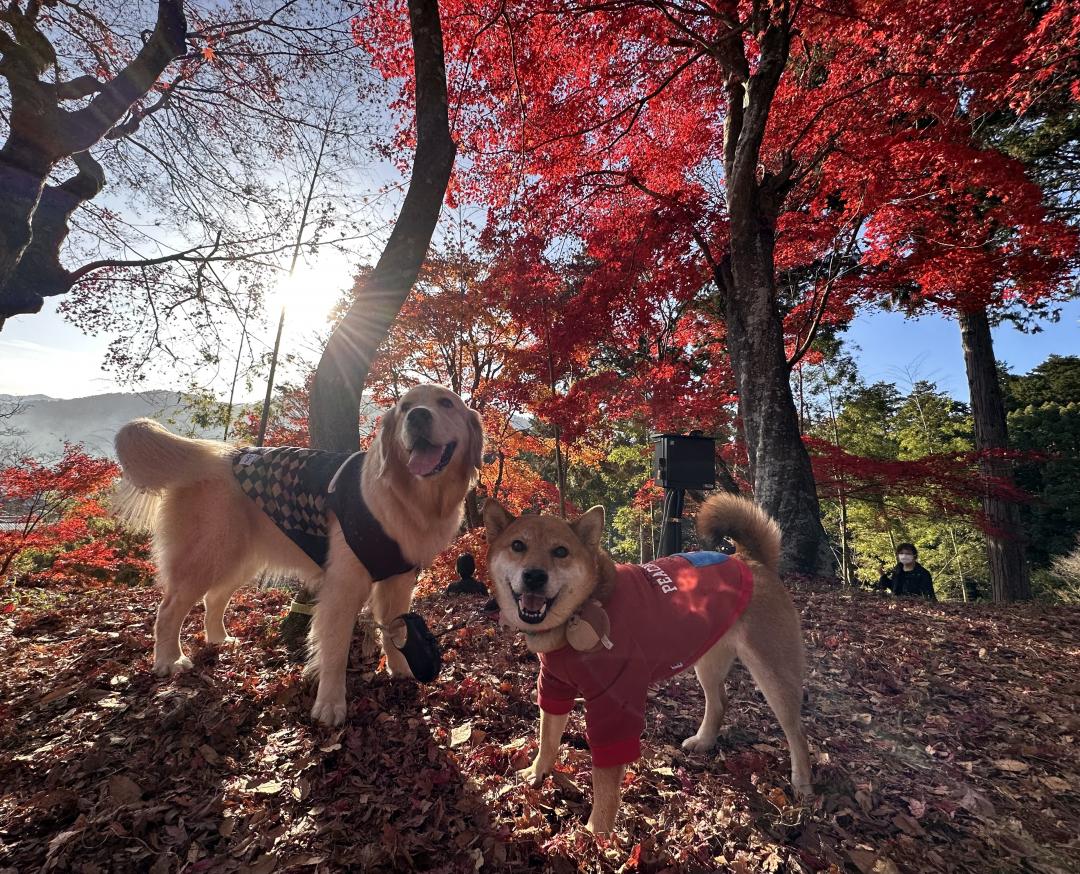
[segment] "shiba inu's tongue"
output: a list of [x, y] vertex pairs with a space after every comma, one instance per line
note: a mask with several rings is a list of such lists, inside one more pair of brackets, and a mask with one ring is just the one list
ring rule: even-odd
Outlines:
[[424, 476], [434, 471], [441, 461], [445, 446], [428, 443], [425, 441], [415, 446], [410, 453], [407, 465], [409, 472], [417, 476]]
[[538, 594], [524, 593], [519, 598], [519, 602], [521, 609], [530, 612], [539, 612], [545, 610], [547, 603], [547, 599], [543, 596]]

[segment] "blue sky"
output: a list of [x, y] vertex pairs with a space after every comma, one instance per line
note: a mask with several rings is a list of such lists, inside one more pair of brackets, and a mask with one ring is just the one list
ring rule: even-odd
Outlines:
[[[87, 337], [56, 314], [53, 302], [39, 315], [11, 319], [0, 334], [0, 394], [39, 394], [68, 398], [123, 390], [101, 366], [108, 339]], [[910, 377], [931, 380], [958, 399], [967, 400], [967, 388], [958, 326], [954, 321], [932, 316], [909, 320], [898, 313], [870, 310], [860, 315], [847, 333], [847, 339], [860, 347], [855, 352], [862, 379], [868, 383], [883, 380], [906, 386]], [[1024, 334], [1007, 325], [994, 330], [995, 353], [1017, 373], [1027, 372], [1051, 354], [1080, 354], [1080, 299], [1064, 305], [1059, 323], [1046, 323], [1041, 334]], [[301, 342], [301, 337], [290, 329], [311, 328], [310, 322], [300, 325], [287, 321], [284, 349]], [[349, 268], [341, 263], [335, 270], [343, 275], [343, 289], [348, 283]], [[143, 387], [147, 388], [170, 387], [164, 378]]]
[[[897, 383], [902, 389], [908, 385], [908, 370], [913, 378], [930, 380], [959, 400], [967, 401], [968, 394], [959, 327], [955, 321], [935, 316], [907, 320], [900, 312], [866, 311], [855, 320], [845, 337], [860, 347], [855, 353], [862, 380], [867, 383], [885, 381]], [[1080, 300], [1071, 300], [1061, 307], [1061, 320], [1056, 323], [1044, 322], [1040, 333], [1026, 335], [1009, 325], [994, 328], [993, 335], [996, 358], [1008, 364], [1013, 373], [1026, 373], [1052, 354], [1080, 356]]]

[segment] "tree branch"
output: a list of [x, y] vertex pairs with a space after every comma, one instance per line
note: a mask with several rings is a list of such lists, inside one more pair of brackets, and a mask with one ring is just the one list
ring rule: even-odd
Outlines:
[[181, 0], [159, 0], [156, 26], [150, 37], [132, 62], [104, 87], [87, 107], [67, 114], [61, 141], [64, 153], [83, 151], [99, 141], [128, 111], [133, 104], [150, 90], [167, 65], [186, 51], [187, 27]]

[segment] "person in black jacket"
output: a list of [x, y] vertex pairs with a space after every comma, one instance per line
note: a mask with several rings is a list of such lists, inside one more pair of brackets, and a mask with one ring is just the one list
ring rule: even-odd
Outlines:
[[891, 590], [896, 596], [921, 596], [931, 601], [937, 601], [930, 573], [917, 561], [918, 550], [912, 543], [900, 543], [897, 548], [897, 564], [890, 572], [883, 569], [877, 586], [879, 590]]

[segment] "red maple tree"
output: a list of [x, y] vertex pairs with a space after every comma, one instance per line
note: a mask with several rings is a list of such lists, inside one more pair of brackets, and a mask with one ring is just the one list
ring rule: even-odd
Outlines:
[[[985, 187], [988, 166], [972, 159], [971, 118], [1007, 101], [1011, 83], [1035, 73], [1043, 62], [1031, 50], [1041, 27], [1022, 2], [884, 2], [667, 4], [635, 0], [611, 3], [451, 2], [444, 3], [455, 125], [468, 161], [456, 193], [490, 205], [488, 230], [518, 246], [537, 237], [532, 252], [567, 249], [601, 264], [559, 313], [584, 332], [610, 314], [632, 320], [636, 304], [655, 311], [657, 290], [676, 302], [703, 295], [731, 359], [756, 496], [784, 525], [787, 565], [818, 570], [829, 564], [808, 457], [800, 439], [788, 376], [822, 324], [848, 321], [861, 300], [858, 279], [878, 268], [876, 239], [887, 240], [900, 215], [931, 195], [964, 211], [968, 191]], [[356, 23], [357, 35], [387, 76], [401, 75], [403, 31], [389, 27], [389, 0]], [[1038, 247], [1027, 220], [1006, 197], [993, 221]], [[997, 164], [997, 189], [1016, 188], [1016, 169]], [[894, 235], [887, 243], [902, 258], [903, 242]]]
[[129, 535], [108, 518], [102, 496], [120, 472], [114, 462], [89, 455], [78, 445], [66, 444], [62, 457], [49, 465], [28, 457], [0, 470], [0, 580], [7, 580], [18, 567], [38, 582], [58, 578], [81, 580], [144, 580], [153, 572], [145, 539]]

